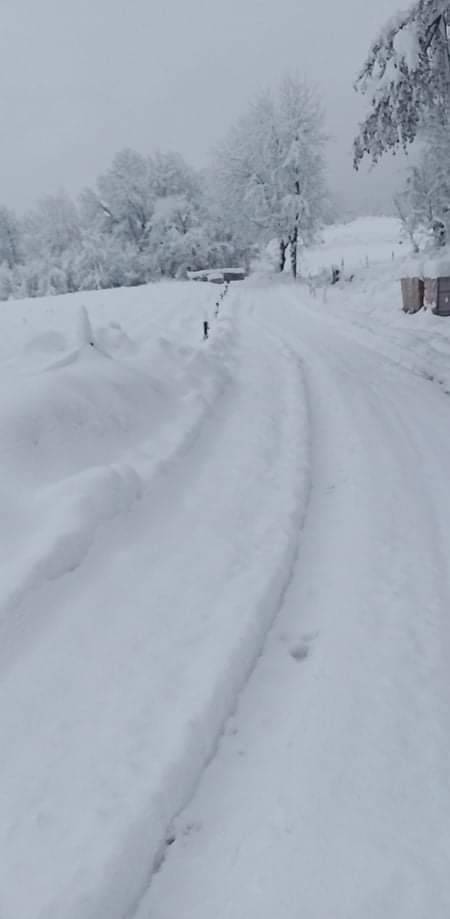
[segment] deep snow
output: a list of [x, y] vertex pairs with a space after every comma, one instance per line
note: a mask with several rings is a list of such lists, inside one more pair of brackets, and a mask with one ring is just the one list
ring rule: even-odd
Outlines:
[[[325, 302], [299, 285], [260, 286], [247, 307], [258, 327], [270, 328], [275, 340], [287, 341], [303, 362], [310, 421], [312, 490], [297, 559], [281, 610], [216, 755], [191, 802], [174, 824], [174, 844], [136, 914], [136, 919], [210, 919], [274, 919], [323, 919], [421, 919], [428, 915], [444, 919], [450, 914], [450, 703], [450, 569], [450, 497], [447, 470], [450, 455], [449, 398], [430, 378], [433, 370], [435, 323], [376, 309], [384, 293], [379, 279], [376, 303], [368, 299], [370, 266], [362, 265], [346, 310], [344, 285]], [[380, 264], [392, 297], [400, 295], [389, 264]], [[404, 338], [390, 333], [396, 326], [405, 330]], [[441, 324], [444, 349], [449, 333]]]
[[[450, 325], [429, 314], [403, 315], [399, 281], [408, 261], [396, 221], [365, 220], [330, 229], [302, 263], [310, 283], [277, 283], [261, 276], [231, 287], [215, 320], [219, 286], [187, 283], [2, 304], [4, 332], [0, 345], [1, 544], [3, 565], [0, 586], [0, 916], [4, 919], [212, 919], [298, 919], [424, 919], [447, 919], [450, 912], [450, 756], [449, 607], [450, 505], [446, 474], [449, 458]], [[344, 261], [344, 280], [333, 288], [323, 286], [323, 271]], [[203, 319], [211, 322], [211, 338], [203, 342]]]
[[[132, 330], [143, 319], [123, 317], [126, 348], [112, 352], [84, 343], [50, 364], [28, 363], [29, 344], [22, 363], [8, 364], [5, 372], [17, 387], [3, 414], [9, 481], [5, 496], [16, 538], [10, 542], [5, 528], [5, 573], [2, 581], [0, 722], [3, 728], [0, 785], [4, 791], [0, 832], [0, 910], [2, 917], [121, 919], [135, 903], [162, 853], [171, 819], [188, 799], [255, 660], [279, 604], [293, 561], [307, 487], [307, 431], [300, 366], [287, 347], [253, 331], [253, 324], [239, 316], [239, 293], [229, 292], [212, 324], [210, 340], [194, 343], [202, 324], [197, 285], [183, 286], [193, 345], [184, 343], [185, 316], [179, 305], [170, 344], [148, 331], [148, 343], [130, 346]], [[20, 509], [13, 497], [21, 487]]]
[[341, 334], [323, 318], [302, 309], [295, 290], [279, 291], [275, 326], [273, 291], [259, 292], [258, 319], [275, 330], [282, 320], [283, 333], [303, 357], [311, 419], [312, 449], [312, 492], [295, 570], [282, 609], [217, 755], [175, 827], [176, 841], [136, 915], [137, 919], [201, 919], [213, 916], [223, 919], [286, 919], [328, 917], [335, 919], [422, 919], [427, 915], [444, 919], [450, 912], [449, 860], [450, 856], [450, 628], [449, 617], [450, 498], [446, 468], [450, 454], [449, 401], [440, 390]]
[[[5, 314], [4, 361], [0, 367], [0, 444], [2, 468], [1, 499], [2, 517], [8, 525], [2, 528], [1, 543], [5, 565], [0, 590], [0, 631], [9, 633], [8, 618], [31, 588], [74, 569], [85, 556], [99, 526], [132, 507], [155, 479], [194, 437], [204, 417], [228, 381], [232, 352], [231, 317], [222, 312], [207, 353], [201, 346], [202, 317], [212, 314], [211, 294], [204, 293], [189, 300], [187, 284], [182, 291], [189, 306], [179, 300], [180, 288], [164, 285], [131, 292], [114, 292], [90, 295], [90, 316], [93, 321], [94, 347], [87, 341], [80, 295], [6, 305]], [[111, 299], [111, 315], [123, 315], [127, 331], [115, 320], [96, 326], [105, 314], [105, 297]], [[171, 298], [176, 320], [166, 316], [166, 329], [172, 330], [172, 341], [158, 331]]]

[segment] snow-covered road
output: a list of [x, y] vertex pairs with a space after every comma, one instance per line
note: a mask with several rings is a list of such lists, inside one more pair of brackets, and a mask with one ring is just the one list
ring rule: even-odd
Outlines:
[[294, 572], [279, 615], [211, 764], [203, 775], [194, 798], [175, 823], [175, 841], [135, 915], [140, 919], [333, 919], [448, 919], [450, 908], [450, 400], [434, 385], [359, 344], [300, 305], [298, 294], [284, 289], [261, 290], [241, 301], [255, 327], [271, 329], [275, 356], [280, 335], [298, 353], [304, 365], [312, 438], [312, 491]]
[[[450, 400], [440, 387], [405, 367], [405, 349], [368, 335], [343, 320], [340, 329], [300, 286], [246, 283], [229, 294], [208, 343], [198, 339], [202, 317], [213, 318], [206, 286], [186, 285], [93, 295], [88, 305], [104, 321], [112, 308], [121, 323], [95, 331], [99, 348], [68, 348], [72, 301], [46, 306], [60, 326], [49, 332], [41, 309], [22, 304], [2, 365], [1, 442], [2, 578], [0, 582], [0, 919], [391, 919], [448, 919], [450, 910]], [[18, 346], [22, 326], [21, 309], [35, 336], [23, 355]]]

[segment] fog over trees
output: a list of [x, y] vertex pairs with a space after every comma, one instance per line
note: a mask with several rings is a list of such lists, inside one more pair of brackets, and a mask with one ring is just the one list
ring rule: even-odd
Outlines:
[[305, 83], [288, 76], [274, 93], [265, 92], [255, 99], [217, 147], [206, 170], [196, 171], [177, 153], [160, 151], [146, 155], [131, 149], [120, 150], [92, 188], [85, 188], [74, 202], [63, 189], [41, 199], [31, 211], [19, 216], [7, 207], [0, 207], [0, 298], [35, 296], [140, 284], [161, 278], [185, 277], [188, 270], [249, 262], [260, 246], [276, 238], [280, 248], [280, 267], [284, 267], [288, 253], [293, 274], [297, 275], [299, 250], [313, 239], [322, 221], [327, 198], [324, 168], [325, 133], [320, 101], [314, 90]]

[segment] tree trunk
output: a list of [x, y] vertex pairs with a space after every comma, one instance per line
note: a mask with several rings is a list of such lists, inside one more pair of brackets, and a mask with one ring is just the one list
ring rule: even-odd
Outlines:
[[294, 280], [297, 278], [297, 264], [298, 242], [298, 226], [296, 225], [292, 234], [290, 238], [290, 255], [291, 269]]
[[435, 244], [437, 247], [441, 248], [445, 246], [447, 241], [447, 237], [445, 225], [441, 219], [438, 218], [434, 220], [433, 227], [433, 233]]
[[297, 177], [295, 184], [295, 193], [298, 199], [297, 212], [295, 216], [294, 228], [290, 238], [290, 253], [291, 269], [294, 280], [297, 276], [298, 244], [299, 229], [300, 217], [300, 192], [301, 192], [299, 179]]
[[281, 274], [284, 271], [286, 263], [286, 251], [289, 244], [282, 239], [281, 238], [279, 245], [279, 270]]

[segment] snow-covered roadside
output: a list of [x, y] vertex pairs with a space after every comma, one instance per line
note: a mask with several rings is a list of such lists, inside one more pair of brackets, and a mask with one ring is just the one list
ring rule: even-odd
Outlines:
[[5, 643], [18, 603], [44, 580], [57, 578], [76, 568], [87, 554], [99, 529], [120, 513], [127, 512], [181, 455], [195, 439], [204, 421], [231, 378], [234, 356], [233, 297], [223, 304], [221, 315], [213, 325], [207, 349], [202, 341], [196, 348], [157, 337], [142, 351], [117, 324], [114, 328], [94, 330], [95, 348], [83, 341], [79, 346], [50, 359], [44, 348], [55, 342], [47, 330], [30, 341], [21, 362], [1, 368], [0, 429], [2, 476], [0, 501], [3, 520], [8, 524], [0, 530], [3, 570], [0, 589], [0, 633]]
[[[122, 919], [137, 901], [162, 850], [172, 819], [189, 798], [262, 645], [289, 578], [308, 491], [308, 442], [307, 415], [299, 363], [287, 349], [282, 353], [252, 325], [240, 320], [232, 334], [234, 356], [228, 367], [224, 398], [212, 400], [195, 437], [130, 512], [110, 521], [79, 568], [52, 582], [43, 581], [22, 598], [3, 645], [0, 691], [2, 819], [0, 829], [0, 913], [7, 919]], [[203, 392], [221, 357], [220, 333], [207, 344], [207, 357], [193, 359], [191, 370]], [[23, 623], [40, 623], [31, 639], [23, 634]], [[139, 443], [136, 467], [145, 460]]]
[[393, 362], [420, 376], [437, 382], [446, 392], [450, 391], [450, 326], [445, 318], [433, 315], [428, 309], [409, 316], [401, 310], [400, 284], [397, 278], [393, 279], [390, 271], [386, 278], [366, 279], [328, 289], [324, 299], [322, 290], [312, 295], [306, 287], [296, 290], [292, 287], [282, 295], [299, 304], [302, 309], [309, 309], [312, 315], [324, 318], [329, 325], [334, 325], [338, 333], [341, 328], [357, 342], [380, 353]]
[[[305, 253], [301, 268], [306, 276], [311, 275], [312, 286], [302, 283], [291, 287], [290, 297], [314, 314], [326, 318], [327, 323], [335, 323], [338, 332], [340, 326], [359, 343], [373, 349], [418, 375], [438, 382], [446, 391], [450, 391], [450, 323], [448, 319], [433, 315], [429, 309], [412, 315], [405, 314], [402, 310], [400, 279], [419, 270], [421, 258], [413, 259], [408, 242], [401, 243], [401, 223], [393, 218], [364, 218], [342, 225], [331, 226], [325, 230], [323, 243]], [[342, 267], [343, 280], [334, 286], [329, 285], [331, 265]], [[322, 279], [314, 291], [314, 283]]]
[[127, 348], [127, 342], [120, 333], [120, 327], [129, 339], [128, 346], [138, 345], [140, 353], [145, 353], [147, 347], [152, 351], [155, 339], [168, 336], [180, 345], [196, 346], [201, 337], [201, 319], [212, 317], [219, 288], [213, 285], [199, 284], [184, 282], [163, 281], [139, 287], [86, 292], [24, 300], [4, 301], [0, 304], [2, 331], [0, 342], [0, 365], [22, 366], [25, 356], [28, 362], [35, 356], [42, 359], [42, 354], [53, 355], [69, 350], [76, 344], [78, 316], [81, 307], [85, 307], [97, 332], [102, 329], [109, 345], [113, 344], [123, 355]]
[[450, 852], [450, 713], [449, 536], [450, 503], [447, 470], [450, 453], [449, 402], [440, 390], [358, 343], [297, 303], [283, 299], [283, 287], [268, 288], [248, 305], [259, 328], [265, 322], [274, 336], [286, 338], [303, 358], [310, 407], [312, 442], [312, 490], [297, 562], [279, 616], [217, 752], [193, 799], [175, 824], [176, 841], [134, 919], [249, 919], [323, 919], [423, 919], [425, 915], [446, 919], [450, 912], [449, 856]]

